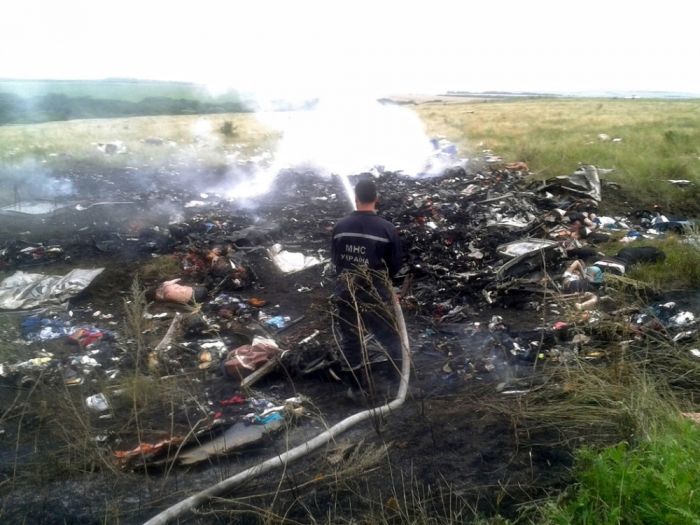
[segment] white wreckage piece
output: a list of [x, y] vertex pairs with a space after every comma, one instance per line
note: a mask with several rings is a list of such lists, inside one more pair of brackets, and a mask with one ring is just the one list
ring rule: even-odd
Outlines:
[[90, 143], [94, 146], [100, 151], [106, 155], [123, 154], [127, 152], [127, 148], [124, 145], [123, 141], [113, 141], [105, 143]]
[[91, 270], [75, 269], [64, 276], [27, 273], [20, 271], [0, 282], [0, 309], [11, 310], [29, 309], [39, 307], [57, 307], [64, 306], [70, 298], [75, 296], [89, 285], [105, 268], [100, 268]]
[[518, 198], [518, 195], [513, 193], [507, 193], [502, 195], [492, 197], [488, 199], [481, 201], [481, 204], [493, 203], [489, 209], [491, 213], [491, 218], [487, 221], [487, 226], [505, 227], [523, 230], [532, 226], [538, 217], [538, 210], [530, 203], [526, 199]]
[[558, 242], [545, 239], [530, 238], [516, 241], [498, 246], [496, 250], [500, 256], [509, 260], [497, 269], [496, 274], [498, 280], [501, 281], [517, 272], [515, 268], [521, 266], [529, 270], [533, 270], [544, 266], [546, 262], [557, 256], [563, 256], [563, 252]]
[[279, 270], [286, 274], [294, 273], [323, 263], [327, 261], [313, 256], [307, 256], [302, 253], [296, 252], [291, 252], [284, 250], [281, 244], [274, 244], [268, 251], [269, 255]]

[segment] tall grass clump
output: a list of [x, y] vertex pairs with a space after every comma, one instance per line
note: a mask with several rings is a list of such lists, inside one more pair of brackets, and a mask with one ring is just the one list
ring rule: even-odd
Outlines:
[[555, 430], [561, 434], [563, 441], [571, 443], [585, 443], [602, 446], [626, 440], [641, 441], [656, 433], [657, 429], [663, 427], [669, 417], [680, 416], [680, 410], [673, 395], [665, 382], [645, 369], [643, 359], [631, 354], [624, 346], [614, 346], [607, 350], [609, 362], [604, 364], [578, 358], [570, 363], [561, 363], [543, 371], [543, 384], [532, 387], [527, 395], [518, 400], [517, 405], [505, 400], [489, 402], [491, 409], [509, 416], [518, 430], [528, 432], [537, 428]]
[[[631, 278], [642, 282], [659, 292], [664, 292], [686, 290], [700, 286], [700, 246], [697, 235], [692, 234], [685, 238], [674, 235], [668, 235], [663, 239], [635, 243], [634, 246], [656, 246], [666, 254], [665, 260], [651, 264], [639, 264], [634, 266], [627, 275]], [[622, 248], [622, 244], [617, 243], [604, 247], [610, 249], [607, 253], [617, 253], [617, 249]]]
[[145, 357], [145, 344], [143, 336], [148, 324], [144, 314], [147, 312], [147, 303], [145, 291], [141, 286], [138, 277], [135, 277], [130, 288], [130, 299], [124, 299], [125, 325], [125, 332], [134, 343], [135, 349], [135, 355], [133, 356], [137, 365], [136, 370], [138, 372], [139, 366]]
[[556, 365], [544, 371], [543, 382], [532, 387], [530, 392], [515, 403], [503, 401], [493, 404], [494, 409], [510, 415], [518, 431], [528, 433], [540, 427], [560, 432], [563, 441], [576, 447], [571, 486], [557, 498], [534, 504], [526, 509], [520, 518], [530, 523], [551, 525], [610, 524], [700, 524], [700, 501], [695, 494], [700, 473], [700, 426], [682, 417], [682, 410], [693, 412], [697, 405], [692, 394], [698, 388], [698, 373], [680, 363], [689, 359], [687, 350], [668, 343], [630, 350], [626, 345], [615, 345], [605, 350], [606, 362], [573, 361]]
[[139, 271], [140, 276], [145, 280], [158, 280], [162, 281], [171, 279], [177, 277], [181, 271], [181, 261], [179, 257], [174, 255], [165, 255], [154, 259], [140, 266]]
[[574, 469], [577, 482], [570, 491], [557, 502], [552, 502], [544, 507], [535, 523], [564, 525], [572, 524], [611, 525], [615, 524], [646, 525], [683, 525], [700, 524], [700, 498], [697, 493], [697, 483], [700, 478], [700, 427], [695, 423], [688, 421], [677, 421], [667, 425], [650, 440], [633, 445], [625, 442], [599, 450], [583, 449], [577, 455]]

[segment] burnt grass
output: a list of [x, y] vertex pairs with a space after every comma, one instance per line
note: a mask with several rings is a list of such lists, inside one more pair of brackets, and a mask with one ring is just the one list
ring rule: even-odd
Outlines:
[[[345, 388], [325, 368], [305, 375], [302, 369], [316, 358], [336, 355], [330, 312], [333, 277], [322, 264], [287, 276], [276, 269], [265, 250], [277, 241], [289, 250], [328, 257], [331, 226], [351, 209], [339, 178], [322, 178], [312, 173], [282, 172], [266, 195], [229, 201], [221, 192], [237, 180], [225, 170], [201, 172], [197, 188], [165, 169], [145, 173], [134, 170], [99, 171], [78, 168], [53, 176], [72, 181], [75, 200], [133, 202], [128, 213], [94, 214], [74, 212], [39, 224], [3, 225], [4, 276], [19, 270], [61, 275], [74, 268], [105, 267], [104, 273], [69, 303], [75, 320], [97, 324], [95, 311], [114, 315], [105, 327], [116, 334], [101, 347], [105, 363], [76, 387], [64, 387], [56, 367], [38, 373], [1, 378], [0, 399], [3, 432], [0, 436], [0, 522], [7, 523], [140, 523], [187, 496], [300, 443], [362, 408], [345, 399]], [[519, 173], [497, 172], [476, 164], [469, 173], [461, 170], [430, 179], [410, 180], [393, 173], [380, 176], [380, 214], [400, 226], [407, 270], [394, 284], [414, 302], [403, 304], [413, 358], [412, 389], [404, 406], [389, 417], [362, 423], [306, 458], [252, 481], [236, 491], [182, 518], [182, 523], [259, 523], [265, 519], [303, 523], [314, 521], [400, 522], [400, 511], [447, 517], [459, 507], [465, 520], [476, 514], [514, 518], [523, 504], [557, 493], [569, 483], [575, 441], [550, 428], [526, 427], [489, 408], [493, 400], [504, 401], [495, 387], [510, 377], [533, 382], [537, 374], [530, 359], [507, 356], [503, 349], [504, 340], [531, 341], [542, 337], [543, 316], [534, 309], [514, 309], [498, 301], [489, 305], [482, 292], [495, 286], [489, 266], [496, 264], [495, 247], [534, 232], [487, 226], [490, 212], [478, 202], [496, 194], [527, 187], [529, 181]], [[113, 459], [114, 450], [131, 450], [140, 443], [128, 402], [114, 407], [114, 419], [103, 419], [85, 409], [84, 398], [110, 386], [104, 370], [112, 366], [125, 374], [134, 369], [133, 345], [124, 334], [125, 303], [136, 275], [145, 289], [178, 276], [187, 284], [206, 286], [211, 295], [201, 308], [205, 317], [176, 336], [179, 343], [211, 339], [211, 324], [230, 349], [261, 332], [255, 320], [261, 311], [301, 320], [273, 337], [295, 357], [254, 385], [255, 396], [281, 400], [297, 395], [306, 396], [306, 414], [265, 444], [189, 467], [139, 464], [123, 470]], [[140, 411], [140, 441], [153, 443], [175, 434], [186, 435], [199, 419], [212, 416], [185, 399], [195, 399], [230, 423], [249, 410], [216, 404], [240, 392], [236, 382], [223, 376], [216, 362], [212, 368], [200, 372], [195, 356], [181, 349], [175, 351], [176, 365], [161, 365], [152, 377], [185, 371], [187, 392], [178, 391], [178, 402], [156, 401]], [[185, 272], [181, 263], [186, 254], [203, 254], [229, 245], [249, 271], [241, 285], [206, 267]], [[221, 292], [268, 302], [265, 306], [223, 318], [211, 300]], [[153, 303], [148, 312], [169, 314], [165, 320], [154, 319], [143, 336], [147, 346], [153, 349], [165, 333], [174, 312], [190, 313], [177, 305]], [[8, 362], [27, 360], [44, 348], [65, 362], [84, 351], [60, 339], [26, 346], [26, 354]], [[178, 275], [143, 275], [158, 257], [177, 257]], [[20, 249], [40, 245], [62, 247], [62, 254], [24, 254]], [[340, 442], [352, 445], [338, 463], [329, 460]], [[484, 253], [484, 258], [468, 258], [470, 244]], [[311, 345], [301, 347], [298, 342], [319, 330]], [[459, 194], [469, 183], [479, 186], [475, 194]], [[455, 307], [461, 307], [448, 323], [439, 319]], [[485, 327], [498, 315], [497, 336]], [[474, 273], [469, 279], [454, 277], [459, 272]], [[4, 323], [19, 323], [22, 318], [6, 317]], [[185, 207], [192, 200], [203, 201], [199, 206]], [[155, 396], [167, 389], [157, 385]], [[105, 434], [104, 443], [92, 438]]]

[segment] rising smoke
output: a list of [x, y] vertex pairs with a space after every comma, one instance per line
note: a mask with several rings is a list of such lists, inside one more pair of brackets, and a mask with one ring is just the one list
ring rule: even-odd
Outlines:
[[57, 178], [36, 159], [26, 158], [19, 162], [8, 165], [0, 165], [0, 206], [13, 205], [21, 206], [22, 203], [38, 199], [42, 200], [63, 199], [72, 196], [74, 192], [73, 182], [65, 178]]
[[348, 175], [366, 172], [378, 165], [389, 171], [403, 171], [408, 174], [418, 174], [424, 167], [431, 148], [422, 123], [414, 113], [400, 107], [380, 104], [374, 100], [332, 99], [322, 99], [314, 111], [262, 113], [258, 117], [266, 124], [283, 132], [283, 139], [275, 154], [276, 164], [282, 167], [291, 166], [309, 166], [322, 173], [332, 173], [340, 175]]
[[280, 171], [289, 168], [303, 171], [311, 170], [320, 175], [329, 176], [334, 173], [344, 178], [350, 175], [373, 171], [400, 171], [409, 175], [422, 173], [432, 152], [432, 147], [425, 133], [423, 124], [415, 113], [400, 107], [381, 104], [374, 99], [339, 98], [323, 97], [314, 110], [279, 112], [260, 112], [256, 115], [263, 124], [280, 132], [282, 137], [274, 154], [273, 163], [267, 168], [258, 170], [254, 178], [230, 190], [229, 195], [237, 197], [249, 196], [267, 192]]

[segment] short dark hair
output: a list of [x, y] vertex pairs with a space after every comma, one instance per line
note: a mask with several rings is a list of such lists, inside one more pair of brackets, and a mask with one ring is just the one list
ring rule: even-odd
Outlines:
[[365, 179], [358, 182], [355, 187], [355, 196], [358, 201], [363, 204], [367, 204], [372, 203], [377, 199], [377, 190], [376, 185], [373, 180]]

